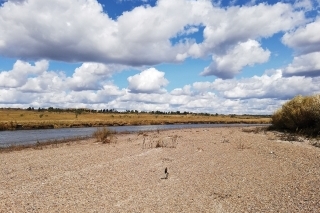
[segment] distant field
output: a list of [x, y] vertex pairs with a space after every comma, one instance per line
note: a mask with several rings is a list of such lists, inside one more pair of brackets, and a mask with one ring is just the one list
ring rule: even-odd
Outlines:
[[55, 112], [31, 110], [32, 111], [24, 110], [1, 109], [0, 112], [0, 130], [31, 129], [56, 128], [82, 127], [87, 126], [109, 126], [132, 125], [149, 125], [166, 124], [189, 123], [237, 123], [260, 124], [265, 124], [270, 123], [270, 118], [261, 116], [252, 116], [248, 115], [244, 116], [232, 115], [209, 115], [187, 114], [161, 114], [139, 113], [97, 113], [83, 112], [79, 113], [71, 112]]

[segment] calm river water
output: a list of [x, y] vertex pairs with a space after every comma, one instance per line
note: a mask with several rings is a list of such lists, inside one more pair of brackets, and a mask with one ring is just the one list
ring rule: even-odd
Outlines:
[[[90, 137], [97, 128], [98, 127], [90, 127], [88, 128], [71, 128], [55, 129], [33, 130], [27, 130], [5, 131], [0, 131], [0, 147], [5, 147], [13, 145], [34, 144], [38, 142], [44, 142], [50, 140], [58, 140], [79, 137]], [[217, 127], [250, 126], [262, 126], [263, 124], [254, 125], [250, 124], [182, 124], [180, 125], [176, 124], [174, 125], [158, 125], [136, 126], [116, 126], [108, 127], [108, 129], [118, 132], [137, 132], [141, 131], [164, 130], [172, 129], [195, 128], [212, 128]]]

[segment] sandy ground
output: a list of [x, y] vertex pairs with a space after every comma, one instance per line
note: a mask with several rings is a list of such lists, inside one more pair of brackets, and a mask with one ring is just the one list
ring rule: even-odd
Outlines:
[[[289, 142], [279, 140], [275, 132], [263, 132], [255, 133], [242, 130], [249, 128], [216, 128], [176, 130], [117, 135], [112, 144], [102, 144], [92, 139], [64, 144], [47, 146], [40, 149], [28, 149], [6, 153], [0, 153], [0, 212], [320, 212], [320, 148], [313, 147], [306, 142]], [[164, 171], [167, 166], [169, 174], [166, 180]]]

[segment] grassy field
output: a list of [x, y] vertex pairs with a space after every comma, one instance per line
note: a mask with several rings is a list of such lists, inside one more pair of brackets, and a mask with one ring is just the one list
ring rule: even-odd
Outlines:
[[84, 127], [99, 126], [110, 126], [133, 125], [148, 125], [167, 124], [190, 123], [237, 123], [260, 124], [265, 124], [270, 123], [271, 119], [267, 117], [256, 116], [220, 115], [176, 114], [175, 115], [169, 114], [130, 113], [98, 113], [82, 112], [81, 114], [72, 112], [56, 112], [32, 110], [32, 111], [16, 109], [0, 109], [0, 130], [31, 129], [56, 128]]

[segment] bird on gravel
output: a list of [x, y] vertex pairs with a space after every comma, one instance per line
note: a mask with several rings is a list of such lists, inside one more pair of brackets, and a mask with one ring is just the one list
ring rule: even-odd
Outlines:
[[165, 171], [165, 175], [166, 175], [165, 179], [167, 179], [169, 174], [166, 166]]

